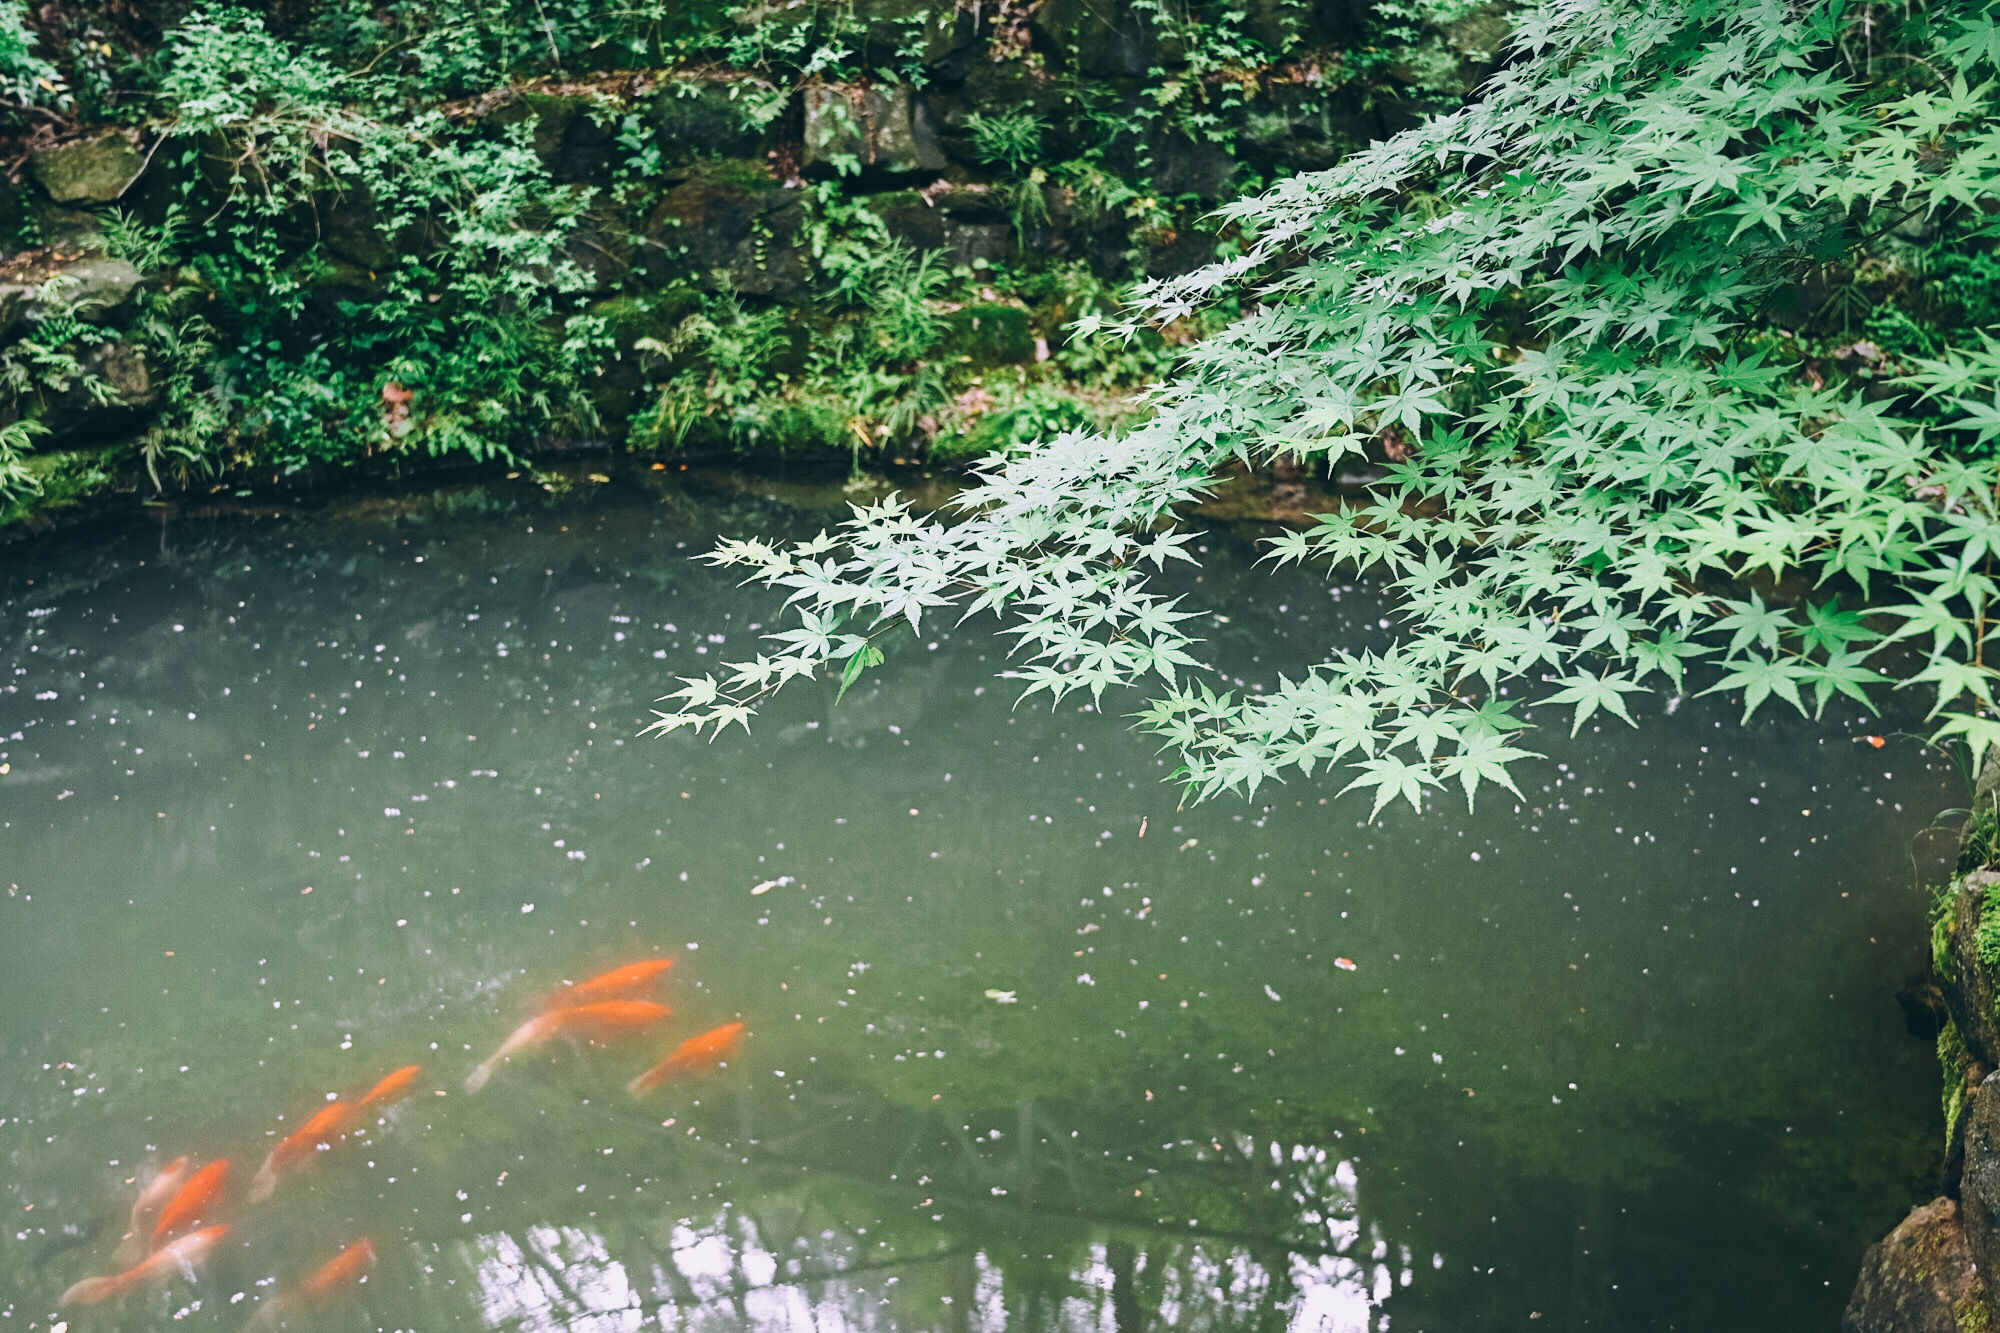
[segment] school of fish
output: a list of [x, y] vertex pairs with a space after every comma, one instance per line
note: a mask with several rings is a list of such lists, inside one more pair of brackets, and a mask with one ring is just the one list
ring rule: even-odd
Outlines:
[[[61, 1308], [96, 1305], [181, 1278], [195, 1282], [201, 1266], [230, 1235], [243, 1208], [269, 1200], [285, 1181], [303, 1174], [357, 1136], [368, 1133], [419, 1086], [424, 1067], [411, 1063], [395, 1069], [356, 1095], [330, 1094], [271, 1148], [246, 1187], [234, 1190], [232, 1159], [174, 1156], [145, 1182], [131, 1205], [126, 1227], [110, 1260], [114, 1271], [73, 1282], [58, 1299]], [[556, 988], [529, 1005], [530, 1014], [463, 1082], [467, 1093], [479, 1092], [511, 1059], [558, 1040], [579, 1048], [646, 1037], [672, 1017], [673, 1009], [653, 997], [675, 962], [671, 957], [643, 959]], [[313, 1313], [359, 1290], [368, 1280], [377, 1256], [372, 1238], [353, 1239], [319, 1267], [262, 1302], [245, 1325], [246, 1333], [292, 1326], [307, 1327]], [[697, 1076], [728, 1064], [740, 1050], [746, 1026], [738, 1020], [681, 1040], [658, 1062], [632, 1078], [627, 1086], [635, 1097], [646, 1097], [672, 1079]]]

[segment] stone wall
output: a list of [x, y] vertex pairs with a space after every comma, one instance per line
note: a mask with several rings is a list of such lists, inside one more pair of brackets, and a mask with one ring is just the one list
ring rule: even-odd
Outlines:
[[[865, 0], [858, 43], [898, 51], [903, 77], [785, 82], [753, 69], [614, 69], [520, 82], [444, 109], [462, 127], [525, 127], [552, 180], [591, 188], [594, 202], [570, 249], [620, 350], [604, 364], [595, 397], [612, 440], [645, 387], [638, 356], [625, 353], [641, 339], [665, 340], [703, 297], [727, 291], [755, 306], [785, 306], [802, 346], [820, 332], [814, 308], [824, 281], [812, 229], [835, 206], [869, 213], [891, 241], [937, 257], [966, 276], [948, 323], [953, 364], [1030, 367], [1060, 346], [1073, 312], [1058, 293], [1017, 279], [1065, 263], [1112, 283], [1186, 270], [1214, 253], [1208, 209], [1259, 183], [1319, 167], [1411, 120], [1419, 99], [1391, 70], [1360, 78], [1342, 64], [1369, 28], [1363, 0], [1252, 0], [1231, 23], [1274, 57], [1258, 67], [1212, 68], [1140, 0], [1056, 0], [977, 7], [943, 0]], [[116, 211], [155, 221], [227, 173], [215, 153], [159, 152], [164, 125], [82, 128], [36, 146], [13, 190], [0, 187], [0, 424], [25, 416], [42, 421], [48, 448], [127, 440], [161, 404], [160, 369], [148, 360], [159, 331], [134, 329], [146, 286], [200, 283], [193, 270], [143, 274], [104, 243], [104, 220]], [[358, 189], [337, 188], [296, 219], [296, 270], [308, 287], [301, 327], [335, 336], [351, 303], [369, 301], [388, 267], [437, 243], [421, 219], [391, 227]], [[1493, 9], [1437, 35], [1469, 88], [1491, 67], [1504, 27]], [[979, 117], [1033, 116], [1039, 129], [1031, 160], [997, 164], [978, 142]], [[1122, 193], [1110, 204], [1057, 166], [1085, 161]], [[73, 366], [44, 354], [41, 344], [58, 344]]]

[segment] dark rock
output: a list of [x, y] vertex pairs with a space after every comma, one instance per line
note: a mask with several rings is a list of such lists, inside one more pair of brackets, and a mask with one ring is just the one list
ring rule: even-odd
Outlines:
[[1351, 104], [1347, 98], [1318, 84], [1308, 83], [1278, 83], [1262, 91], [1244, 110], [1238, 149], [1247, 161], [1271, 173], [1324, 170], [1385, 132], [1379, 118]]
[[0, 338], [40, 321], [51, 309], [69, 309], [90, 324], [116, 322], [144, 279], [131, 263], [93, 251], [66, 258], [65, 252], [47, 249], [17, 261], [6, 279], [0, 279]]
[[1003, 261], [1016, 251], [1012, 229], [1006, 224], [975, 224], [953, 223], [947, 228], [945, 249], [949, 262], [955, 266], [977, 267], [982, 264], [990, 265]]
[[660, 151], [662, 164], [669, 170], [720, 158], [760, 158], [774, 145], [776, 137], [769, 126], [753, 125], [746, 99], [758, 86], [744, 80], [676, 79], [657, 88], [637, 109]]
[[1995, 1265], [2000, 1263], [2000, 1080], [1987, 1079], [1972, 1093], [1964, 1123], [1964, 1154], [1959, 1196], [1963, 1208], [1961, 1222], [1971, 1253], [1983, 1271], [1996, 1271]]
[[66, 204], [107, 204], [118, 200], [138, 177], [145, 166], [145, 156], [134, 141], [123, 132], [113, 130], [84, 139], [35, 150], [30, 156], [30, 170], [52, 200]]
[[1096, 78], [1130, 78], [1142, 76], [1162, 61], [1161, 43], [1144, 11], [1130, 0], [1042, 0], [1030, 21], [1041, 47], [1058, 52], [1066, 68]]
[[648, 266], [668, 281], [694, 283], [712, 290], [727, 289], [761, 297], [800, 292], [808, 274], [801, 240], [804, 212], [797, 192], [783, 188], [758, 164], [723, 162], [702, 169], [668, 192], [648, 223], [646, 236], [666, 253]]
[[1236, 162], [1227, 150], [1217, 143], [1172, 134], [1163, 136], [1152, 152], [1151, 182], [1156, 192], [1166, 196], [1190, 196], [1205, 203], [1214, 203], [1233, 196]]
[[398, 265], [400, 253], [397, 238], [386, 233], [380, 212], [366, 192], [356, 189], [322, 198], [319, 211], [320, 246], [332, 256], [376, 275], [388, 273]]
[[44, 443], [51, 447], [111, 442], [126, 435], [159, 405], [160, 395], [142, 349], [131, 342], [112, 340], [81, 350], [76, 355], [79, 373], [69, 378], [61, 390], [38, 392], [24, 407], [49, 430]]
[[1333, 46], [1349, 48], [1359, 45], [1365, 30], [1367, 6], [1350, 0], [1312, 0], [1302, 4], [1295, 0], [1243, 0], [1244, 31], [1273, 54], [1307, 48]]
[[901, 190], [870, 197], [868, 206], [898, 243], [917, 251], [933, 251], [943, 249], [947, 243], [948, 218], [944, 209], [918, 190]]
[[979, 6], [959, 3], [940, 3], [936, 0], [856, 0], [851, 9], [852, 20], [858, 25], [856, 54], [860, 63], [878, 68], [905, 67], [914, 61], [926, 69], [956, 74], [977, 46], [980, 33]]
[[959, 89], [930, 95], [933, 117], [941, 132], [946, 153], [962, 165], [975, 169], [991, 169], [978, 153], [968, 125], [970, 115], [1033, 114], [1041, 120], [1041, 161], [1053, 161], [1078, 155], [1088, 145], [1071, 129], [1072, 108], [1067, 88], [1041, 63], [1018, 59], [980, 59], [972, 62]]
[[497, 106], [486, 117], [489, 123], [502, 126], [525, 122], [530, 124], [534, 150], [557, 183], [574, 184], [601, 182], [609, 176], [617, 135], [617, 116], [609, 104], [600, 97], [525, 91]]
[[613, 354], [599, 366], [588, 393], [603, 425], [619, 428], [641, 406], [646, 386], [645, 362], [651, 351], [637, 346], [642, 338], [664, 343], [678, 326], [699, 305], [700, 295], [691, 288], [681, 288], [647, 296], [623, 296], [601, 301], [591, 306], [588, 314], [603, 321]]
[[1987, 1327], [1988, 1296], [1962, 1229], [1958, 1205], [1948, 1199], [1937, 1199], [1912, 1211], [1890, 1235], [1870, 1248], [1842, 1319], [1842, 1333], [1962, 1333]]
[[1921, 976], [1912, 979], [1897, 991], [1895, 998], [1904, 1015], [1906, 1029], [1911, 1036], [1927, 1040], [1934, 1040], [1949, 1021], [1949, 1011], [1942, 990], [1933, 978]]
[[940, 171], [947, 165], [929, 121], [928, 109], [909, 87], [901, 85], [817, 85], [804, 90], [803, 167], [822, 174], [847, 173], [852, 170], [903, 176]]
[[995, 303], [968, 305], [947, 315], [945, 321], [946, 331], [940, 350], [946, 356], [961, 358], [980, 366], [1028, 363], [1034, 361], [1036, 348], [1029, 312], [1023, 308]]

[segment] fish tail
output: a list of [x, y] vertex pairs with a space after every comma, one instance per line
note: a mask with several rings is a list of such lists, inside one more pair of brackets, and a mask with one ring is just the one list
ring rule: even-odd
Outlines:
[[498, 1062], [497, 1058], [480, 1063], [465, 1080], [465, 1090], [469, 1093], [477, 1093], [490, 1081]]
[[118, 1294], [124, 1285], [120, 1275], [112, 1275], [86, 1278], [74, 1284], [65, 1291], [59, 1299], [58, 1304], [63, 1306], [99, 1303]]
[[635, 1097], [645, 1097], [657, 1089], [665, 1080], [669, 1071], [663, 1066], [657, 1066], [639, 1074], [628, 1082], [628, 1091]]
[[272, 1158], [267, 1158], [250, 1185], [246, 1195], [247, 1200], [252, 1203], [260, 1203], [270, 1198], [275, 1191], [278, 1181], [278, 1175], [274, 1159], [275, 1153]]
[[145, 1258], [148, 1251], [148, 1246], [145, 1234], [141, 1228], [126, 1233], [113, 1253], [111, 1261], [120, 1271], [130, 1268]]

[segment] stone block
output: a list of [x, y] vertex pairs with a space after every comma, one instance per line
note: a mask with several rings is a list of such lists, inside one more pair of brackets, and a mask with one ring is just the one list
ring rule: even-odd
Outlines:
[[110, 131], [31, 152], [29, 163], [32, 174], [53, 201], [65, 204], [109, 204], [119, 199], [145, 167], [145, 156], [133, 140], [121, 131]]
[[978, 366], [1031, 363], [1035, 357], [1035, 342], [1029, 312], [1023, 308], [995, 303], [980, 303], [947, 314], [945, 321], [946, 331], [940, 350], [947, 356], [966, 359]]
[[946, 166], [924, 104], [909, 87], [901, 85], [822, 85], [806, 88], [804, 95], [803, 167], [824, 175], [854, 171], [905, 176], [940, 171]]
[[783, 188], [756, 163], [723, 162], [701, 170], [668, 192], [647, 223], [646, 235], [666, 256], [647, 265], [659, 279], [758, 296], [792, 295], [803, 291], [808, 272], [801, 237], [805, 215], [797, 192]]

